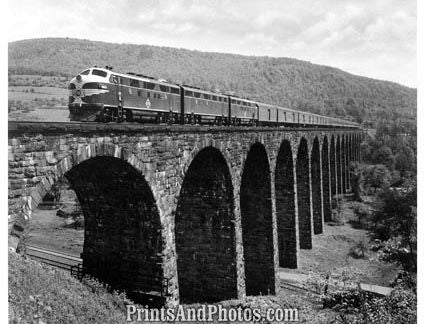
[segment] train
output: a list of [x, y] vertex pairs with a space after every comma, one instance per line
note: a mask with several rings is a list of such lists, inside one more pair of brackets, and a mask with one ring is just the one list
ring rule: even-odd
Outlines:
[[302, 127], [330, 127], [359, 128], [358, 124], [351, 121], [295, 110], [240, 97], [236, 95], [204, 90], [198, 87], [182, 84], [175, 84], [163, 79], [156, 79], [152, 77], [132, 72], [120, 73], [113, 71], [112, 67], [99, 68], [95, 66], [84, 70], [70, 80], [68, 87], [69, 93], [69, 102], [68, 107], [71, 121], [118, 122], [149, 122], [161, 124], [186, 124], [240, 126], [293, 126]]

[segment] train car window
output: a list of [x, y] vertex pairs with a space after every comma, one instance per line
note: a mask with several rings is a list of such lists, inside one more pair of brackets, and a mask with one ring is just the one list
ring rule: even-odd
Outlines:
[[135, 87], [139, 87], [139, 80], [131, 79], [130, 80], [130, 86]]
[[295, 113], [293, 113], [293, 120], [295, 123]]
[[147, 98], [150, 98], [150, 92], [147, 92]]
[[86, 70], [82, 72], [81, 71], [80, 75], [88, 75], [90, 72], [90, 70]]
[[231, 103], [234, 104], [235, 104], [235, 100], [233, 99], [231, 99]]
[[103, 77], [107, 77], [107, 72], [101, 70], [93, 69], [92, 71], [92, 75], [95, 75]]
[[120, 78], [120, 83], [124, 85], [130, 85], [130, 80], [127, 78], [122, 78], [124, 77]]
[[268, 110], [268, 120], [272, 119], [271, 118], [271, 112], [269, 108]]
[[197, 98], [200, 98], [201, 96], [201, 94], [197, 92], [194, 92], [194, 96]]
[[156, 89], [155, 88], [155, 83], [147, 82], [146, 83], [146, 88], [152, 90]]
[[305, 115], [303, 113], [303, 122], [305, 122]]
[[204, 99], [208, 99], [209, 101], [210, 97], [209, 94], [203, 94]]
[[287, 120], [286, 113], [285, 111], [284, 113], [284, 121], [286, 121]]
[[75, 84], [71, 83], [70, 83], [68, 87], [68, 89], [75, 89], [76, 88]]
[[217, 101], [217, 96], [214, 96], [213, 94], [212, 99], [212, 100]]
[[239, 105], [241, 104], [241, 101], [238, 100], [236, 103]]
[[168, 87], [163, 85], [159, 85], [160, 90], [164, 92], [169, 92], [169, 88]]
[[191, 91], [185, 91], [185, 96], [193, 97], [193, 92]]
[[179, 94], [180, 92], [178, 88], [175, 88], [171, 87], [170, 90], [171, 88], [171, 93], [175, 94]]
[[138, 90], [138, 96], [142, 96], [142, 91], [140, 90]]
[[227, 98], [223, 98], [225, 100], [223, 101], [227, 103]]

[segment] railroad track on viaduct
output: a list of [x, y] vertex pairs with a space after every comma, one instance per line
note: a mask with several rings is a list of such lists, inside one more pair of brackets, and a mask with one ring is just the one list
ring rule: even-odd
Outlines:
[[234, 127], [203, 126], [26, 122], [9, 122], [9, 223], [10, 237], [19, 238], [34, 210], [54, 183], [63, 177], [67, 179], [76, 193], [85, 217], [85, 235], [82, 271], [96, 277], [112, 286], [141, 290], [152, 289], [152, 281], [158, 282], [157, 291], [165, 291], [167, 305], [196, 302], [209, 302], [242, 297], [246, 295], [275, 294], [279, 288], [278, 267], [297, 268], [299, 249], [314, 249], [312, 237], [323, 232], [323, 224], [331, 219], [331, 198], [350, 191], [349, 163], [360, 161], [360, 145], [363, 135], [361, 129], [339, 128]]

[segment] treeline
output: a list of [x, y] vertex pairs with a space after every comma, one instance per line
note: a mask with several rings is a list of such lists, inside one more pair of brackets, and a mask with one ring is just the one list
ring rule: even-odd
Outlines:
[[168, 80], [172, 82], [195, 85], [205, 89], [236, 93], [253, 99], [301, 110], [332, 116], [341, 117], [362, 123], [369, 127], [375, 127], [380, 120], [388, 120], [399, 119], [415, 123], [416, 109], [416, 90], [395, 83], [356, 76], [335, 68], [313, 64], [297, 59], [248, 56], [203, 52], [172, 48], [143, 45], [117, 44], [65, 38], [49, 38], [20, 41], [9, 43], [9, 74], [33, 74], [70, 77], [87, 67], [95, 65], [101, 66], [112, 65], [115, 70], [125, 72], [130, 71]]

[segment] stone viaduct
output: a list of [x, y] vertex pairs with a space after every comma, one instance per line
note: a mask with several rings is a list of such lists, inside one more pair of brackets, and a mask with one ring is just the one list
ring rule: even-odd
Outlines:
[[296, 268], [299, 250], [312, 248], [312, 236], [322, 233], [324, 222], [331, 220], [331, 197], [350, 190], [349, 162], [360, 161], [361, 130], [357, 129], [306, 128], [167, 126], [9, 122], [9, 242], [16, 245], [33, 211], [57, 180], [65, 176], [76, 193], [85, 217], [85, 235], [83, 253], [83, 270], [116, 287], [128, 290], [161, 290], [166, 292], [165, 304], [209, 302], [262, 294], [275, 294], [278, 288], [278, 267]]

